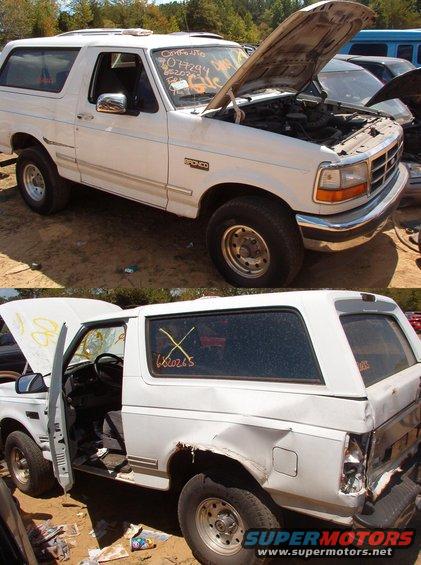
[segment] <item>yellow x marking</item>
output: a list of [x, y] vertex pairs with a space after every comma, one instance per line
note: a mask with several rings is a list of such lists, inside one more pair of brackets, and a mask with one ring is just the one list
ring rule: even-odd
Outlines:
[[188, 333], [178, 342], [167, 332], [164, 329], [160, 328], [160, 331], [168, 337], [169, 339], [174, 345], [173, 349], [171, 350], [164, 360], [165, 361], [167, 361], [175, 350], [179, 349], [187, 359], [189, 361], [191, 361], [192, 357], [193, 356], [189, 356], [187, 352], [181, 347], [181, 345], [187, 338], [196, 328], [192, 327]]

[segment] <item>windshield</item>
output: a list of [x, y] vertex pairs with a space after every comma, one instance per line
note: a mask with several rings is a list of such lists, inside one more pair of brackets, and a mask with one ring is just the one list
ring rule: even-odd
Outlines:
[[[318, 78], [321, 85], [331, 99], [341, 102], [365, 106], [371, 99], [383, 86], [380, 80], [366, 70], [349, 70], [319, 73]], [[395, 99], [376, 104], [373, 108], [380, 111], [388, 113], [401, 123], [412, 121], [413, 117], [409, 109], [399, 100]]]
[[213, 46], [209, 47], [191, 47], [172, 49], [158, 50], [153, 53], [153, 58], [160, 77], [170, 98], [176, 107], [187, 107], [205, 103], [211, 100], [235, 73], [248, 57], [243, 48], [232, 46]]

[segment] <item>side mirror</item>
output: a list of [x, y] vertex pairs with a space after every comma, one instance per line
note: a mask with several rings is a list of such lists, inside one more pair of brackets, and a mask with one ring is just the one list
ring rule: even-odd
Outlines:
[[20, 376], [16, 381], [15, 385], [15, 389], [17, 394], [25, 394], [40, 393], [47, 392], [48, 388], [45, 383], [44, 379], [42, 375], [38, 373], [32, 373]]
[[127, 111], [127, 98], [125, 94], [119, 93], [107, 93], [99, 96], [97, 100], [96, 107], [97, 112], [103, 113], [118, 114], [125, 114]]

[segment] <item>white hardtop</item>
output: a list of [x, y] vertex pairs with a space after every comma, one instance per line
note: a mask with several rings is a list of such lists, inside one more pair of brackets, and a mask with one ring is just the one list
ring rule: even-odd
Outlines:
[[[156, 316], [236, 309], [245, 309], [267, 307], [280, 307], [293, 308], [299, 310], [308, 306], [324, 308], [332, 306], [341, 301], [360, 301], [362, 312], [366, 307], [361, 297], [368, 294], [355, 291], [318, 290], [314, 291], [292, 291], [256, 294], [247, 294], [239, 296], [227, 297], [210, 296], [188, 301], [182, 301], [167, 303], [147, 305], [109, 315], [105, 314], [89, 319], [85, 319], [85, 324], [92, 324], [124, 319], [135, 318], [141, 315], [149, 317]], [[400, 309], [393, 300], [385, 296], [369, 294], [377, 299], [369, 304], [380, 306], [387, 307], [390, 311]]]
[[238, 46], [238, 43], [224, 40], [209, 38], [193, 37], [190, 35], [155, 34], [146, 36], [140, 36], [117, 34], [106, 34], [102, 36], [94, 35], [57, 36], [25, 39], [10, 42], [7, 46], [8, 48], [23, 47], [71, 48], [94, 47], [135, 48], [150, 50], [156, 49], [213, 46], [228, 46], [226, 45]]

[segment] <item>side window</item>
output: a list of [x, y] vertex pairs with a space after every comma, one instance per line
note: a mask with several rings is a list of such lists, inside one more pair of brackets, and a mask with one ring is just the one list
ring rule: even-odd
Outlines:
[[139, 55], [133, 53], [113, 52], [106, 52], [99, 55], [94, 71], [89, 94], [89, 102], [96, 104], [98, 98], [101, 94], [112, 93], [121, 93], [125, 94], [127, 98], [129, 111], [136, 114], [140, 112], [153, 113], [157, 112], [159, 108], [157, 100], [154, 93], [145, 69]]
[[417, 64], [421, 65], [421, 45], [419, 45], [418, 48], [417, 60]]
[[315, 383], [322, 382], [320, 371], [304, 322], [298, 313], [294, 311], [276, 310], [272, 311], [251, 310], [238, 312], [225, 312], [178, 317], [160, 318], [150, 318], [147, 323], [149, 368], [152, 375], [156, 377], [191, 377], [260, 380], [276, 380]]
[[407, 60], [411, 62], [412, 62], [413, 58], [413, 46], [411, 45], [399, 45], [397, 49], [397, 57], [400, 58]]
[[350, 49], [349, 53], [355, 55], [380, 56], [387, 56], [388, 52], [387, 44], [375, 43], [354, 43]]
[[380, 80], [384, 83], [388, 82], [394, 77], [389, 70], [385, 65], [368, 62], [364, 62], [363, 67], [373, 74]]
[[13, 50], [6, 60], [0, 72], [0, 86], [19, 88], [56, 93], [60, 92], [63, 88], [74, 62], [80, 49], [50, 49], [28, 48], [18, 48]]

